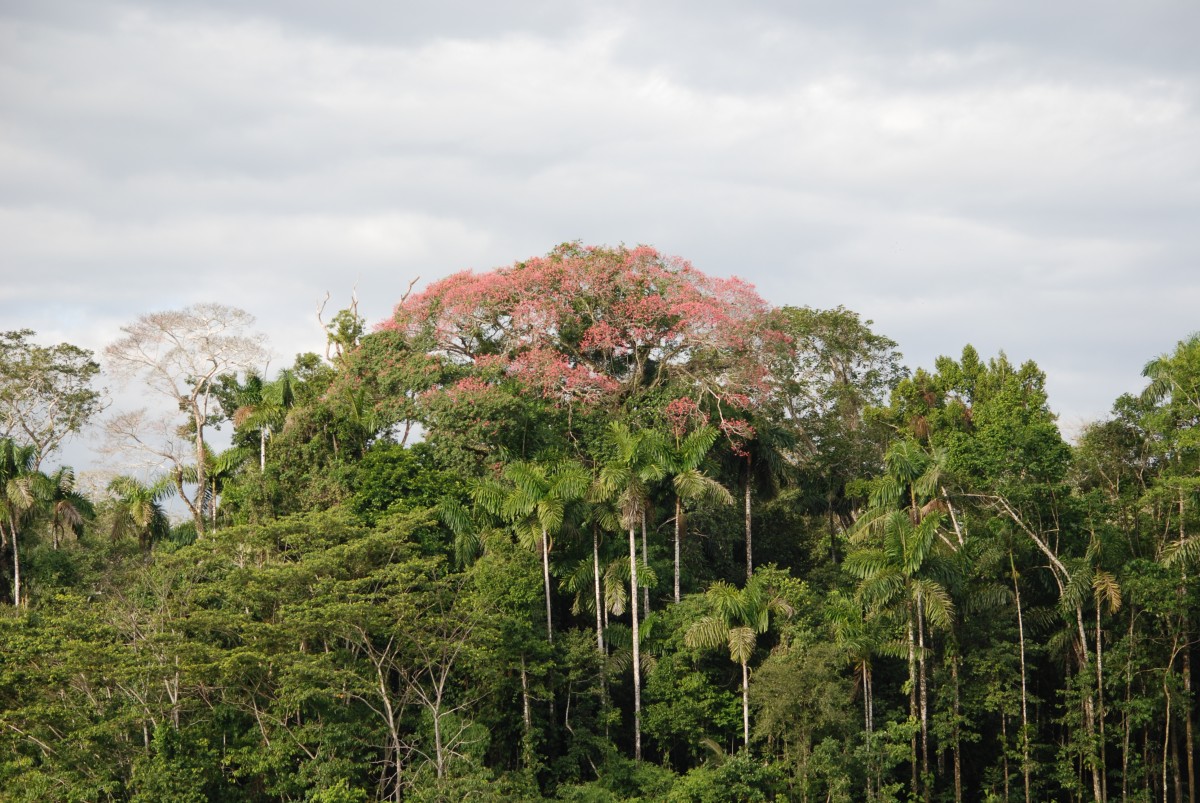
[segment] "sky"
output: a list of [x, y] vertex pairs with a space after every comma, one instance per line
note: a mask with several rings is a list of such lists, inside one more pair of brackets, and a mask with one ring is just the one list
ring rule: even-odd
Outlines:
[[[462, 269], [488, 270], [548, 251], [558, 243], [651, 245], [715, 276], [742, 276], [774, 305], [846, 306], [896, 342], [914, 370], [972, 343], [982, 355], [1035, 360], [1047, 374], [1050, 402], [1067, 434], [1106, 414], [1117, 395], [1142, 388], [1141, 366], [1199, 328], [1200, 290], [1200, 5], [1192, 0], [1004, 0], [715, 3], [708, 0], [383, 3], [361, 0], [0, 0], [0, 329], [31, 328], [44, 343], [67, 341], [99, 352], [139, 315], [215, 300], [252, 312], [275, 353], [270, 371], [325, 345], [316, 311], [328, 292], [326, 317], [355, 298], [370, 323], [383, 320], [414, 278], [418, 287]], [[137, 395], [109, 378], [115, 408]]]

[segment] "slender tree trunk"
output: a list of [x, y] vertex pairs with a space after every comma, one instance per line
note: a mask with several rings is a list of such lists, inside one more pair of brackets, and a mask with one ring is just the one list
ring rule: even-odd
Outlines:
[[750, 722], [749, 711], [748, 682], [748, 665], [746, 661], [741, 662], [743, 684], [742, 688], [743, 706], [743, 731], [745, 748], [748, 754], [749, 748]]
[[1009, 755], [1007, 735], [1007, 714], [1001, 709], [1001, 723], [1002, 737], [1001, 744], [1003, 745], [1002, 756], [1004, 791], [1004, 797], [1005, 801], [1010, 800], [1010, 784], [1011, 776], [1009, 766]]
[[18, 542], [18, 529], [12, 517], [10, 515], [9, 530], [10, 528], [13, 562], [13, 602], [15, 607], [22, 605], [21, 582]]
[[746, 562], [747, 580], [751, 579], [753, 572], [752, 543], [752, 512], [751, 503], [752, 469], [751, 457], [747, 454], [746, 461], [744, 492], [744, 515]]
[[597, 644], [598, 652], [601, 656], [605, 655], [602, 618], [604, 608], [602, 599], [599, 554], [599, 539], [598, 526], [593, 524], [593, 564]]
[[1014, 589], [1019, 638], [1019, 656], [1021, 679], [1021, 724], [1022, 766], [1024, 785], [1025, 799], [1026, 803], [1033, 803], [1031, 798], [1029, 732], [1027, 701], [1027, 669], [1022, 606], [1017, 573], [1013, 556], [1010, 550], [1010, 565]]
[[[206, 452], [204, 433], [205, 421], [197, 406], [193, 414], [195, 427], [196, 477], [197, 497], [194, 505], [188, 504], [192, 509], [198, 537], [202, 538], [205, 532], [204, 507], [203, 502], [204, 490], [207, 486], [207, 474], [205, 462]], [[186, 503], [187, 497], [183, 496], [181, 487], [181, 495]]]
[[1127, 636], [1127, 656], [1125, 678], [1125, 703], [1122, 719], [1123, 730], [1121, 783], [1122, 789], [1122, 802], [1128, 801], [1128, 778], [1131, 743], [1131, 735], [1132, 725], [1129, 713], [1132, 696], [1133, 671], [1132, 666], [1132, 660], [1134, 648], [1134, 635], [1135, 613], [1131, 604], [1129, 614], [1129, 624]]
[[1192, 694], [1190, 630], [1185, 627], [1184, 636], [1183, 666], [1182, 666], [1185, 695], [1184, 713], [1185, 729], [1184, 741], [1187, 763], [1188, 785], [1188, 795], [1189, 803], [1196, 803], [1195, 778], [1195, 746], [1192, 721], [1194, 706]]
[[524, 735], [526, 750], [530, 749], [532, 734], [532, 728], [531, 705], [525, 656], [522, 653], [521, 661], [522, 710], [523, 716]]
[[549, 549], [548, 534], [544, 526], [541, 531], [542, 538], [541, 540], [546, 614], [546, 622], [548, 638], [549, 643], [553, 643], [552, 615], [551, 596], [551, 585], [549, 563]]
[[[916, 650], [914, 606], [911, 597], [906, 604], [908, 611], [907, 633], [908, 639], [909, 700], [910, 720], [915, 726], [918, 717], [917, 690]], [[910, 745], [911, 769], [911, 793], [914, 798], [919, 795], [918, 732], [914, 730]]]
[[930, 799], [929, 776], [928, 715], [928, 704], [927, 681], [924, 630], [923, 600], [919, 591], [917, 597], [917, 617], [919, 682], [920, 727], [921, 743], [921, 759], [922, 787], [923, 799], [928, 803]]
[[1097, 597], [1095, 620], [1097, 713], [1098, 735], [1099, 743], [1097, 749], [1097, 758], [1101, 781], [1101, 801], [1107, 801], [1107, 763], [1106, 758], [1107, 748], [1105, 732], [1105, 713], [1103, 675], [1103, 659], [1101, 613], [1101, 600]]
[[875, 790], [878, 784], [875, 770], [876, 764], [873, 745], [873, 697], [872, 680], [870, 664], [864, 661], [862, 665], [864, 696], [864, 712], [868, 766], [866, 776], [866, 800], [870, 801], [875, 799]]
[[631, 622], [632, 624], [632, 665], [634, 688], [635, 759], [640, 762], [642, 756], [641, 741], [641, 693], [639, 627], [636, 539], [635, 528], [631, 526], [628, 531], [629, 537]]
[[1170, 740], [1171, 696], [1168, 685], [1164, 676], [1163, 690], [1165, 697], [1165, 710], [1163, 744], [1161, 767], [1162, 797], [1163, 803], [1168, 803], [1168, 760]]
[[[1103, 803], [1099, 762], [1096, 756], [1097, 730], [1095, 704], [1091, 691], [1085, 684], [1081, 684], [1082, 704], [1085, 728], [1090, 755], [1086, 763], [1090, 765], [1092, 780], [1094, 803]], [[1083, 620], [1082, 607], [1077, 605], [1075, 609], [1079, 641], [1078, 645], [1080, 670], [1085, 676], [1091, 665], [1090, 654], [1087, 643], [1086, 629]]]
[[[649, 561], [647, 537], [647, 523], [645, 509], [641, 514], [641, 536], [642, 562], [648, 565]], [[644, 607], [642, 613], [643, 619], [650, 611], [650, 593], [648, 587], [642, 589]]]
[[260, 429], [260, 474], [265, 472], [265, 450], [267, 437], [266, 436], [267, 430], [265, 426]]
[[960, 660], [954, 655], [951, 659], [951, 670], [954, 689], [953, 710], [954, 719], [952, 732], [955, 798], [956, 803], [962, 803], [962, 773], [960, 727], [959, 723], [960, 713], [960, 695], [958, 665]]
[[681, 540], [683, 521], [683, 510], [682, 501], [680, 497], [676, 494], [675, 505], [675, 517], [674, 528], [675, 532], [674, 545], [674, 602], [678, 603], [680, 600], [680, 588]]

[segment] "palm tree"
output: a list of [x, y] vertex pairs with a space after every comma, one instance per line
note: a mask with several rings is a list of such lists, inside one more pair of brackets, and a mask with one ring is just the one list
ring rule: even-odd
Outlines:
[[137, 536], [141, 549], [148, 551], [152, 542], [166, 537], [171, 529], [162, 503], [175, 493], [176, 488], [170, 477], [162, 477], [149, 485], [129, 476], [118, 476], [109, 483], [108, 490], [117, 496], [111, 533], [114, 540], [131, 535]]
[[62, 536], [69, 530], [78, 536], [81, 532], [85, 519], [91, 517], [94, 511], [90, 501], [76, 490], [76, 478], [72, 468], [64, 466], [47, 477], [46, 489], [53, 548], [58, 549]]
[[23, 522], [36, 506], [39, 500], [38, 478], [45, 479], [35, 468], [37, 461], [36, 449], [31, 446], [20, 446], [10, 438], [0, 438], [0, 544], [11, 538], [13, 561], [13, 602], [14, 606], [22, 604], [19, 546], [19, 534]]
[[872, 615], [872, 611], [863, 606], [862, 601], [845, 596], [834, 590], [828, 600], [825, 615], [836, 643], [853, 666], [863, 692], [863, 709], [869, 768], [867, 783], [867, 800], [874, 799], [876, 788], [880, 782], [873, 746], [874, 722], [874, 689], [873, 658], [880, 654], [891, 655], [892, 651], [883, 636], [880, 617]]
[[636, 528], [643, 522], [649, 502], [649, 485], [664, 477], [663, 442], [658, 433], [648, 430], [634, 432], [622, 422], [612, 422], [606, 434], [605, 444], [611, 456], [602, 466], [594, 484], [594, 497], [613, 501], [620, 515], [621, 524], [628, 532], [629, 548], [632, 660], [634, 691], [635, 756], [640, 762], [641, 756], [641, 690], [638, 598], [638, 565], [636, 545]]
[[[926, 624], [947, 629], [954, 616], [954, 605], [941, 579], [950, 576], [952, 570], [938, 550], [941, 545], [951, 543], [943, 531], [942, 500], [936, 495], [939, 487], [939, 456], [925, 453], [915, 442], [906, 440], [893, 444], [885, 457], [886, 473], [874, 483], [868, 510], [855, 526], [852, 540], [859, 545], [870, 539], [871, 545], [861, 547], [846, 558], [846, 570], [859, 579], [858, 595], [871, 608], [902, 607], [907, 632], [910, 691], [910, 716], [920, 724], [920, 772], [924, 798], [928, 800], [928, 702], [925, 639]], [[918, 779], [917, 738], [914, 733], [912, 748], [913, 784], [915, 793]]]
[[772, 496], [777, 492], [789, 469], [788, 453], [795, 448], [797, 440], [794, 433], [762, 417], [753, 416], [748, 420], [740, 423], [744, 426], [731, 428], [730, 432], [749, 433], [730, 438], [730, 452], [727, 456], [741, 477], [745, 538], [746, 573], [748, 582], [753, 575], [752, 504], [753, 491], [757, 488], [762, 496]]
[[283, 369], [272, 382], [264, 382], [256, 375], [248, 376], [244, 388], [243, 404], [235, 411], [233, 418], [235, 426], [259, 432], [260, 473], [265, 471], [265, 452], [268, 439], [283, 428], [289, 412], [296, 402], [296, 377], [290, 369]]
[[748, 685], [749, 681], [749, 663], [757, 643], [757, 636], [768, 631], [771, 613], [791, 616], [794, 611], [791, 605], [759, 576], [754, 576], [741, 590], [723, 581], [716, 581], [703, 595], [714, 612], [695, 621], [685, 634], [685, 644], [694, 649], [715, 649], [723, 646], [728, 648], [730, 659], [741, 665], [742, 676], [743, 729], [744, 743], [748, 750], [750, 733]]
[[548, 641], [553, 642], [552, 607], [550, 568], [551, 535], [563, 528], [568, 505], [582, 498], [590, 485], [590, 476], [582, 465], [569, 461], [541, 463], [524, 461], [507, 465], [502, 472], [503, 482], [485, 480], [471, 489], [474, 500], [490, 513], [501, 518], [512, 526], [522, 544], [539, 550], [542, 560]]
[[666, 453], [666, 473], [671, 476], [675, 500], [674, 533], [674, 600], [677, 604], [680, 600], [681, 539], [686, 532], [685, 517], [685, 502], [708, 501], [729, 504], [733, 504], [733, 497], [721, 483], [704, 473], [701, 465], [719, 436], [717, 430], [710, 426], [703, 426], [683, 436], [676, 435], [674, 445]]

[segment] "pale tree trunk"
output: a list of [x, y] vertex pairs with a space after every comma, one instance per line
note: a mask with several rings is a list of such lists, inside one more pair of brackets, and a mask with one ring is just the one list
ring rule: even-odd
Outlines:
[[[1191, 659], [1191, 639], [1187, 611], [1181, 615], [1181, 628], [1184, 647], [1182, 655], [1182, 667], [1184, 690], [1184, 749], [1186, 754], [1188, 783], [1188, 803], [1196, 803], [1195, 784], [1196, 780], [1195, 763], [1195, 745], [1192, 721], [1194, 706], [1192, 694]], [[1186, 540], [1186, 534], [1184, 518], [1185, 510], [1184, 496], [1181, 492], [1179, 504], [1179, 539], [1180, 543]], [[1186, 569], [1181, 572], [1181, 581], [1177, 588], [1177, 595], [1181, 601], [1184, 599], [1188, 581]]]
[[[915, 724], [918, 717], [917, 693], [916, 648], [913, 602], [910, 598], [906, 605], [908, 609], [908, 620], [907, 624], [908, 648], [909, 695], [910, 720]], [[911, 770], [911, 792], [914, 798], [918, 795], [920, 771], [918, 757], [918, 733], [914, 731], [910, 744]]]
[[921, 744], [921, 782], [923, 798], [927, 803], [930, 799], [929, 778], [928, 717], [928, 702], [926, 672], [926, 659], [925, 655], [923, 601], [919, 591], [917, 597], [917, 614], [916, 618], [918, 641], [920, 728]]
[[549, 643], [553, 643], [553, 637], [551, 603], [551, 585], [549, 563], [549, 549], [548, 534], [545, 528], [542, 528], [541, 533], [542, 537], [541, 541], [546, 613], [546, 622], [548, 638]]
[[265, 452], [267, 437], [267, 430], [265, 426], [260, 429], [260, 474], [265, 472]]
[[[203, 537], [205, 530], [204, 507], [203, 503], [204, 491], [207, 485], [207, 474], [205, 462], [206, 447], [205, 449], [204, 428], [205, 424], [204, 417], [197, 406], [194, 412], [194, 422], [196, 429], [195, 440], [196, 462], [196, 483], [197, 487], [195, 504], [187, 503], [193, 513], [198, 537]], [[185, 495], [183, 501], [188, 502]]]
[[[1103, 803], [1103, 796], [1099, 763], [1095, 756], [1097, 732], [1095, 702], [1089, 689], [1084, 687], [1082, 703], [1086, 735], [1091, 753], [1090, 760], [1093, 792], [1094, 803]], [[1075, 609], [1079, 641], [1077, 648], [1080, 666], [1080, 672], [1085, 674], [1091, 667], [1090, 653], [1087, 643], [1086, 629], [1083, 620], [1082, 607], [1077, 605]]]
[[1103, 673], [1103, 658], [1101, 616], [1101, 601], [1097, 597], [1095, 618], [1096, 662], [1097, 717], [1099, 743], [1097, 749], [1097, 758], [1099, 771], [1101, 779], [1101, 800], [1107, 800], [1107, 786], [1106, 755], [1107, 749], [1105, 733], [1105, 715]]
[[636, 541], [635, 529], [632, 525], [629, 529], [630, 591], [632, 634], [632, 663], [634, 687], [635, 759], [640, 762], [642, 756], [641, 741], [641, 694], [638, 595]]
[[874, 799], [875, 791], [878, 780], [875, 776], [875, 758], [873, 746], [873, 700], [872, 681], [870, 665], [864, 660], [861, 666], [864, 696], [864, 717], [867, 749], [868, 755], [868, 770], [866, 774], [866, 795], [865, 799], [869, 801]]
[[531, 705], [525, 656], [522, 653], [521, 661], [522, 706], [524, 733], [527, 750], [531, 743], [532, 731]]
[[741, 661], [743, 684], [742, 688], [743, 706], [743, 728], [744, 742], [747, 752], [749, 751], [750, 721], [749, 714], [748, 679], [748, 665], [746, 661]]
[[[643, 510], [641, 514], [641, 536], [642, 562], [648, 565], [649, 561], [647, 538], [647, 527], [646, 512]], [[644, 608], [642, 612], [644, 618], [650, 611], [650, 596], [649, 588], [647, 587], [642, 590], [643, 594], [643, 602]]]
[[953, 732], [953, 754], [955, 799], [956, 803], [962, 803], [963, 799], [962, 790], [962, 771], [959, 717], [960, 713], [960, 699], [959, 676], [958, 670], [959, 660], [957, 656], [952, 656], [951, 661], [951, 670], [954, 689], [953, 710], [954, 719]]
[[18, 530], [14, 520], [10, 517], [9, 527], [11, 538], [13, 560], [13, 602], [15, 607], [22, 605], [20, 568], [18, 544]]
[[1021, 715], [1022, 729], [1021, 733], [1022, 755], [1022, 764], [1025, 798], [1026, 803], [1032, 803], [1031, 792], [1028, 709], [1027, 708], [1027, 674], [1023, 616], [1018, 579], [1012, 554], [1010, 551], [1010, 566], [1012, 571], [1019, 637], [1019, 656], [1021, 679]]
[[744, 490], [744, 513], [747, 580], [751, 579], [753, 572], [752, 545], [752, 518], [751, 499], [752, 469], [751, 458], [747, 455], [746, 462], [746, 470]]
[[598, 652], [602, 657], [605, 653], [602, 618], [603, 612], [599, 556], [599, 539], [598, 528], [593, 524], [593, 566], [596, 624], [596, 636]]
[[1194, 704], [1192, 696], [1191, 663], [1191, 650], [1189, 641], [1190, 633], [1185, 628], [1184, 637], [1186, 646], [1183, 653], [1183, 664], [1182, 669], [1185, 694], [1185, 731], [1184, 742], [1187, 761], [1188, 785], [1188, 795], [1189, 803], [1195, 803], [1196, 799], [1195, 784], [1195, 747], [1192, 722]]
[[1132, 724], [1129, 713], [1132, 690], [1133, 673], [1132, 662], [1134, 647], [1134, 634], [1135, 612], [1131, 604], [1129, 616], [1129, 626], [1127, 636], [1127, 656], [1125, 678], [1125, 709], [1122, 716], [1123, 735], [1122, 756], [1122, 802], [1126, 801], [1128, 796], [1128, 785], [1127, 781], [1130, 757]]
[[677, 495], [675, 500], [674, 545], [674, 600], [677, 604], [680, 600], [680, 585], [681, 541], [683, 518], [683, 508], [681, 498]]

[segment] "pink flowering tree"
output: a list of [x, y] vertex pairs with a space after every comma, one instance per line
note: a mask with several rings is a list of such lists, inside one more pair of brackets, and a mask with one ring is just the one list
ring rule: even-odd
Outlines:
[[650, 247], [606, 248], [565, 244], [547, 255], [485, 273], [461, 272], [405, 299], [381, 328], [429, 343], [431, 354], [463, 370], [459, 382], [435, 390], [464, 400], [499, 386], [518, 387], [526, 397], [536, 397], [568, 415], [635, 406], [642, 399], [672, 385], [671, 397], [687, 396], [710, 405], [739, 408], [755, 404], [772, 392], [767, 354], [786, 345], [787, 337], [764, 325], [769, 308], [751, 286], [739, 280], [711, 278], [680, 258], [666, 257]]

